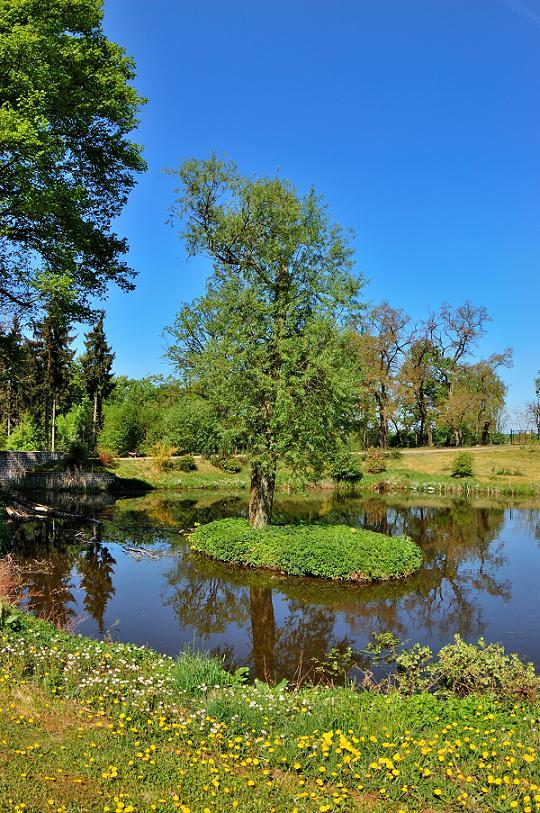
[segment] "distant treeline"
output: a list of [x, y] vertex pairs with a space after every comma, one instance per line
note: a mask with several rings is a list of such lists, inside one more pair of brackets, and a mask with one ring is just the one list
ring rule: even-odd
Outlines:
[[[164, 443], [178, 451], [210, 454], [244, 449], [243, 437], [221, 422], [218, 408], [174, 377], [151, 376], [137, 380], [111, 374], [114, 355], [106, 341], [101, 313], [94, 328], [86, 335], [84, 353], [77, 358], [71, 348], [73, 337], [61, 314], [48, 312], [26, 335], [16, 320], [0, 333], [0, 443], [3, 449], [67, 449], [74, 444], [82, 445], [87, 452], [106, 451], [114, 455], [150, 454], [157, 443]], [[357, 325], [346, 327], [346, 351], [358, 357], [360, 373], [358, 408], [349, 428], [352, 443], [363, 447], [376, 446], [460, 445], [503, 441], [499, 428], [506, 390], [498, 369], [512, 360], [510, 350], [474, 363], [468, 359], [485, 330], [488, 317], [485, 309], [466, 304], [454, 308], [444, 305], [421, 323], [414, 323], [404, 312], [384, 303], [367, 311]]]

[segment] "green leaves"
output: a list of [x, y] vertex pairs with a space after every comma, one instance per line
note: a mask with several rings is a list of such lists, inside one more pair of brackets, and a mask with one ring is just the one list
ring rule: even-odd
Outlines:
[[133, 63], [119, 46], [107, 40], [102, 29], [102, 4], [97, 0], [42, 0], [4, 0], [0, 8], [0, 305], [30, 306], [43, 303], [43, 281], [68, 274], [73, 297], [69, 305], [73, 316], [88, 316], [92, 294], [103, 295], [110, 280], [129, 290], [133, 274], [122, 258], [128, 246], [111, 228], [112, 220], [119, 215], [138, 173], [146, 168], [139, 148], [127, 138], [137, 124], [136, 113], [142, 101], [130, 83], [134, 76]]

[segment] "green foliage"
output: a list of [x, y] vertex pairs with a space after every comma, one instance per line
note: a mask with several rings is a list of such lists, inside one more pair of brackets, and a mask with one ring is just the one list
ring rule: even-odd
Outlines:
[[92, 416], [91, 407], [88, 401], [84, 399], [83, 403], [73, 405], [68, 412], [57, 416], [57, 448], [60, 450], [67, 450], [75, 442], [80, 442], [86, 446], [90, 445], [92, 430]]
[[38, 426], [34, 418], [28, 413], [24, 413], [21, 417], [18, 424], [7, 439], [6, 444], [6, 448], [10, 450], [23, 451], [32, 451], [44, 449], [45, 444], [45, 439], [43, 429]]
[[145, 438], [145, 428], [141, 416], [141, 411], [136, 404], [129, 402], [107, 404], [104, 408], [104, 424], [99, 436], [99, 448], [107, 450], [118, 456], [124, 456], [133, 451], [137, 451]]
[[50, 0], [41, 3], [28, 0], [4, 0], [0, 6], [0, 183], [2, 190], [0, 269], [0, 304], [30, 305], [38, 295], [39, 305], [62, 290], [72, 292], [68, 311], [73, 315], [88, 315], [91, 296], [104, 294], [109, 281], [130, 289], [132, 273], [123, 260], [128, 245], [112, 229], [113, 220], [119, 215], [134, 184], [135, 174], [146, 168], [138, 147], [128, 137], [137, 124], [136, 114], [141, 101], [131, 82], [134, 77], [133, 63], [119, 46], [106, 39], [102, 25], [103, 10], [101, 0]]
[[242, 469], [241, 464], [234, 458], [219, 455], [215, 455], [210, 458], [210, 461], [214, 467], [218, 468], [227, 473], [239, 473]]
[[259, 530], [250, 528], [248, 522], [242, 519], [225, 519], [215, 521], [197, 528], [190, 537], [192, 549], [220, 560], [248, 566], [275, 569], [291, 575], [307, 575], [356, 581], [377, 580], [401, 577], [417, 570], [422, 564], [422, 555], [418, 547], [407, 537], [391, 537], [370, 531], [344, 526], [302, 525], [296, 526], [272, 526]]
[[540, 686], [540, 681], [531, 663], [523, 663], [516, 654], [507, 655], [503, 646], [499, 644], [487, 644], [481, 638], [476, 645], [466, 643], [459, 635], [455, 635], [454, 643], [442, 648], [435, 660], [429, 647], [417, 644], [401, 653], [396, 660], [398, 668], [396, 679], [399, 690], [407, 694], [436, 689], [438, 693], [450, 693], [459, 696], [483, 693], [496, 694], [521, 699], [535, 700]]
[[374, 474], [381, 473], [387, 470], [386, 461], [384, 452], [380, 449], [376, 448], [370, 448], [366, 450], [364, 457], [364, 467], [367, 472]]
[[459, 452], [454, 458], [452, 462], [452, 470], [451, 475], [456, 478], [474, 477], [472, 454], [465, 452]]
[[220, 447], [220, 428], [214, 407], [203, 399], [193, 396], [186, 396], [178, 400], [165, 413], [163, 424], [163, 439], [175, 447], [180, 451], [204, 454], [215, 452]]
[[174, 460], [174, 468], [180, 471], [184, 472], [197, 471], [197, 466], [196, 461], [192, 455], [183, 455]]
[[336, 455], [331, 467], [331, 475], [334, 482], [341, 484], [353, 485], [359, 482], [363, 476], [363, 472], [358, 457], [347, 450], [343, 450]]

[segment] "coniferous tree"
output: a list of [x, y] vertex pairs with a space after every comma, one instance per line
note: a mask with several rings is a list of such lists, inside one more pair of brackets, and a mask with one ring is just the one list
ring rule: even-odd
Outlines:
[[50, 307], [42, 321], [36, 324], [34, 329], [35, 370], [38, 376], [42, 376], [41, 381], [37, 380], [38, 389], [42, 392], [41, 405], [46, 438], [50, 438], [50, 451], [56, 451], [56, 417], [68, 384], [70, 366], [75, 352], [70, 347], [73, 338], [70, 334], [70, 325], [61, 309]]
[[92, 431], [93, 445], [95, 446], [98, 431], [102, 424], [103, 401], [114, 389], [113, 376], [111, 371], [114, 358], [111, 348], [107, 343], [104, 328], [104, 314], [102, 311], [95, 326], [85, 337], [85, 352], [81, 359], [83, 378], [87, 393], [93, 402], [93, 412]]

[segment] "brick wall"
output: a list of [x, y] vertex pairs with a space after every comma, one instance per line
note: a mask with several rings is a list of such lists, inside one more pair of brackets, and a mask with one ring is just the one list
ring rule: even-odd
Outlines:
[[0, 482], [5, 482], [23, 477], [27, 473], [31, 471], [37, 466], [61, 460], [64, 456], [64, 452], [31, 451], [33, 452], [7, 451], [0, 451]]

